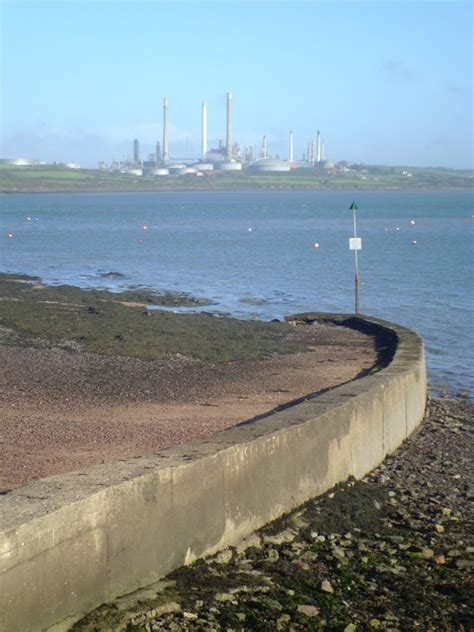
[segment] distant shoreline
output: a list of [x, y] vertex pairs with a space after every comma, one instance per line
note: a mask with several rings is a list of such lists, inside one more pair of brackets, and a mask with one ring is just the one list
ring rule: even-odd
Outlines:
[[382, 192], [387, 193], [442, 193], [472, 191], [473, 187], [422, 187], [409, 189], [388, 187], [354, 188], [322, 188], [318, 187], [310, 188], [292, 188], [266, 187], [244, 188], [225, 188], [221, 189], [213, 188], [160, 188], [153, 189], [93, 189], [95, 188], [77, 190], [73, 189], [29, 190], [13, 191], [0, 189], [0, 195], [59, 194], [81, 194], [102, 193], [106, 194], [115, 193], [131, 194], [136, 193], [298, 193], [302, 192], [339, 193], [378, 193]]
[[195, 175], [175, 175], [160, 177], [140, 176], [112, 171], [85, 169], [69, 169], [64, 166], [36, 166], [22, 167], [0, 163], [0, 192], [4, 194], [69, 193], [95, 193], [190, 192], [205, 191], [231, 192], [235, 191], [246, 192], [270, 191], [281, 192], [301, 191], [322, 192], [342, 191], [347, 192], [374, 191], [415, 192], [472, 190], [474, 186], [474, 170], [452, 170], [441, 168], [421, 168], [360, 165], [344, 171], [342, 167], [327, 170], [307, 168], [301, 168], [289, 172], [256, 174], [251, 172], [210, 174], [199, 177]]

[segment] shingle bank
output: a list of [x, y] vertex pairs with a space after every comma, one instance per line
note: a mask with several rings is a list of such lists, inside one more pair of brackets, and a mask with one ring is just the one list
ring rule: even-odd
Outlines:
[[27, 485], [0, 498], [0, 631], [66, 630], [73, 622], [98, 605], [159, 579], [175, 568], [235, 543], [256, 529], [352, 475], [358, 479], [376, 466], [414, 430], [422, 420], [426, 398], [426, 375], [422, 340], [417, 334], [399, 326], [371, 318], [314, 313], [291, 316], [288, 321], [324, 321], [373, 331], [385, 341], [387, 366], [382, 370], [250, 423], [244, 423], [204, 441], [184, 445], [139, 459], [94, 467], [85, 471], [52, 477]]

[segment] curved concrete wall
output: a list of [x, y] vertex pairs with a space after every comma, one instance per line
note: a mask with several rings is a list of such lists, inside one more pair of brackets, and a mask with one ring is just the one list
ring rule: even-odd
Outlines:
[[234, 543], [258, 528], [352, 475], [359, 479], [376, 466], [410, 434], [423, 418], [426, 396], [426, 378], [422, 339], [416, 334], [399, 326], [371, 319], [313, 313], [296, 316], [292, 320], [328, 320], [375, 331], [387, 338], [393, 359], [384, 370], [346, 384], [252, 423], [245, 423], [200, 442], [184, 445], [132, 461], [98, 466], [85, 471], [51, 477], [20, 488], [0, 498], [0, 631], [66, 630], [76, 619], [100, 604], [153, 582], [176, 568]]

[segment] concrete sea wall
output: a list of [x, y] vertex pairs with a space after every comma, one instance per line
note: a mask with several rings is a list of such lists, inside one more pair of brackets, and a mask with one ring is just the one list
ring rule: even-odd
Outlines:
[[386, 344], [387, 366], [379, 371], [326, 392], [251, 423], [244, 423], [205, 440], [177, 447], [142, 458], [94, 467], [87, 470], [43, 479], [0, 496], [0, 632], [66, 630], [74, 621], [100, 604], [153, 582], [180, 566], [234, 544], [248, 534], [352, 475], [358, 479], [375, 467], [413, 431], [423, 418], [426, 398], [426, 375], [422, 339], [415, 333], [397, 325], [370, 318], [312, 313], [291, 317], [295, 321], [329, 321], [375, 332]]

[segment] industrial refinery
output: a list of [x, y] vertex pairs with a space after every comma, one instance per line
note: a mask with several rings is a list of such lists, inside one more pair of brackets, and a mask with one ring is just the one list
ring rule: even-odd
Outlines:
[[295, 160], [293, 131], [289, 131], [288, 140], [288, 153], [286, 159], [270, 152], [266, 135], [261, 140], [260, 147], [252, 146], [243, 148], [233, 141], [233, 103], [232, 92], [227, 92], [225, 142], [220, 140], [217, 147], [209, 148], [207, 131], [208, 115], [207, 103], [202, 103], [201, 118], [201, 144], [199, 156], [191, 160], [175, 158], [171, 155], [169, 146], [168, 99], [163, 98], [162, 127], [162, 140], [155, 143], [155, 151], [145, 159], [141, 156], [139, 139], [134, 139], [132, 157], [124, 161], [114, 161], [109, 165], [100, 162], [99, 168], [140, 176], [194, 175], [198, 176], [211, 175], [215, 173], [238, 173], [244, 170], [249, 173], [266, 174], [288, 172], [302, 168], [315, 168], [328, 171], [334, 168], [334, 164], [324, 158], [324, 142], [318, 129], [314, 138], [308, 140], [306, 151], [299, 160]]

